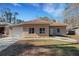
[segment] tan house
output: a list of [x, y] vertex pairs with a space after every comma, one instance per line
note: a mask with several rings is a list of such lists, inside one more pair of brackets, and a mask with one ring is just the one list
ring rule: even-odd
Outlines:
[[[62, 35], [66, 34], [66, 26], [68, 25], [64, 24], [61, 24], [57, 22], [51, 21], [53, 20], [47, 20], [38, 19], [30, 21], [29, 21], [22, 23], [21, 23], [17, 25], [12, 25], [5, 27], [5, 26], [2, 28], [7, 28], [3, 30], [4, 33], [2, 33], [13, 37], [45, 37], [57, 35]], [[2, 31], [0, 31], [1, 33]], [[1, 30], [1, 27], [0, 29]]]
[[49, 20], [35, 19], [37, 20], [34, 20], [26, 22], [16, 25], [11, 26], [10, 33], [11, 36], [24, 37], [44, 37], [56, 35], [62, 35], [66, 34], [66, 27], [67, 25], [66, 24], [62, 24]]

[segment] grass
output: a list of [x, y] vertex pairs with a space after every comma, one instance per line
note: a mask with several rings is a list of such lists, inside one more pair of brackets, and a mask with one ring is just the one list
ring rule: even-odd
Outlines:
[[11, 56], [9, 55], [13, 56], [14, 54], [14, 56], [21, 55], [26, 56], [24, 55], [35, 56], [45, 56], [43, 55], [47, 56], [45, 55], [50, 56], [64, 56], [62, 55], [67, 56], [77, 55], [75, 56], [79, 55], [79, 44], [77, 43], [71, 43], [62, 41], [54, 40], [21, 40], [19, 41], [14, 44], [10, 46], [6, 49], [1, 52], [0, 51], [0, 55], [7, 56]]

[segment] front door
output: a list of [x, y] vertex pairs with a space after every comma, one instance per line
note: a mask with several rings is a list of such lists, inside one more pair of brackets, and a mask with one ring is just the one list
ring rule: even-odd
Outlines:
[[56, 28], [53, 28], [53, 35], [57, 35], [57, 33]]
[[50, 34], [48, 35], [53, 36], [58, 35], [57, 28], [53, 27], [51, 27], [50, 26], [49, 31]]
[[55, 35], [55, 28], [51, 27], [49, 29], [49, 35], [51, 36]]

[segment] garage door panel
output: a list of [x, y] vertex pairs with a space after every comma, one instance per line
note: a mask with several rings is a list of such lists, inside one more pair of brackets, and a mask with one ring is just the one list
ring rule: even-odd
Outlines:
[[13, 32], [12, 36], [15, 37], [20, 37], [23, 31], [22, 27], [15, 27], [14, 29], [13, 27]]

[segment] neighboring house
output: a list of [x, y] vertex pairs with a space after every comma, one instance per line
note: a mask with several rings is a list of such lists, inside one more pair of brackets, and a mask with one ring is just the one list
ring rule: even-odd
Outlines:
[[74, 29], [73, 27], [75, 34], [75, 35], [79, 35], [79, 27], [75, 27]]
[[11, 26], [10, 29], [10, 35], [16, 37], [45, 37], [57, 35], [65, 35], [66, 33], [66, 26], [68, 25], [64, 24], [61, 24], [57, 22], [51, 21], [53, 20], [47, 20], [37, 19], [35, 20], [29, 21], [16, 25]]
[[[79, 35], [79, 27], [75, 27], [71, 28], [67, 28], [67, 34], [70, 35]], [[69, 26], [68, 25], [68, 27], [69, 27]]]
[[77, 35], [79, 35], [79, 28], [75, 29], [76, 36]]

